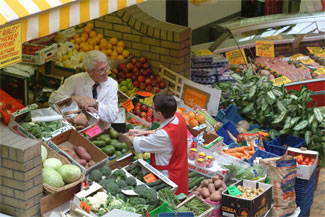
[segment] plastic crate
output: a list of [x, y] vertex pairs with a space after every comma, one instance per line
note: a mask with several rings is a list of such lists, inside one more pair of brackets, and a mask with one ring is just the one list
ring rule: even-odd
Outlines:
[[173, 213], [161, 213], [157, 216], [160, 217], [194, 217], [194, 214], [191, 212], [178, 212], [177, 214]]
[[[219, 111], [215, 119], [218, 121], [223, 123], [224, 124], [229, 121], [235, 126], [240, 121], [244, 119], [239, 115], [237, 107], [234, 105], [232, 104], [228, 106], [227, 109]], [[258, 124], [250, 124], [250, 130], [257, 128], [260, 128]]]
[[157, 208], [153, 210], [149, 213], [151, 217], [158, 217], [160, 213], [173, 213], [173, 209], [172, 211], [168, 206], [168, 202], [167, 201], [163, 201], [163, 204], [158, 207]]
[[263, 159], [268, 158], [279, 157], [278, 155], [265, 151], [258, 149], [257, 149], [250, 159], [248, 160], [248, 164], [249, 162], [252, 166], [254, 161], [257, 157], [261, 157]]
[[311, 180], [308, 180], [296, 179], [295, 187], [296, 197], [296, 205], [300, 207], [301, 211], [299, 216], [306, 216], [305, 214], [309, 211], [313, 203], [314, 192], [316, 179], [316, 170], [315, 170], [310, 179]]
[[237, 137], [239, 133], [236, 128], [231, 122], [229, 122], [225, 123], [217, 132], [217, 135], [222, 136], [224, 138], [224, 142], [227, 146], [228, 145], [234, 142], [230, 137], [228, 133], [227, 134], [227, 130], [235, 137]]
[[300, 148], [304, 143], [305, 145], [305, 141], [303, 138], [299, 138], [294, 136], [286, 135], [282, 135], [280, 136], [269, 142], [268, 142], [264, 145], [266, 150], [267, 151], [275, 154], [281, 156], [285, 154], [287, 149], [288, 148], [282, 146], [286, 145], [291, 147]]

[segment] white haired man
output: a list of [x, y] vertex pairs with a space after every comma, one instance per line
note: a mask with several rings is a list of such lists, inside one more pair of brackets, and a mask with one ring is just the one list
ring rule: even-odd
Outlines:
[[81, 108], [98, 114], [101, 120], [100, 126], [105, 128], [117, 119], [118, 111], [118, 98], [117, 94], [118, 90], [118, 85], [116, 81], [108, 76], [109, 66], [107, 60], [107, 56], [98, 50], [94, 50], [88, 52], [84, 60], [84, 64], [86, 72], [79, 73], [67, 78], [62, 86], [57, 90], [52, 93], [49, 99], [49, 103], [52, 104], [56, 102], [70, 97], [76, 101]]

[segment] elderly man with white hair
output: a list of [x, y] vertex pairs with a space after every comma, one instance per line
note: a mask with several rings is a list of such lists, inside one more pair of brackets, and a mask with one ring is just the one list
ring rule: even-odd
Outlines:
[[52, 93], [49, 99], [49, 103], [52, 104], [56, 102], [70, 97], [76, 101], [82, 109], [98, 114], [101, 120], [100, 126], [105, 128], [117, 119], [118, 111], [118, 99], [117, 95], [118, 89], [118, 85], [116, 81], [108, 76], [109, 66], [107, 60], [107, 56], [98, 50], [94, 50], [88, 52], [84, 60], [84, 64], [86, 72], [76, 74], [66, 79], [64, 83], [59, 89]]

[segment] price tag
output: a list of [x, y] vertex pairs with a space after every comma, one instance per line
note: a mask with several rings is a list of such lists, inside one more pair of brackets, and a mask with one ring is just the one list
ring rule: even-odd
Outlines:
[[204, 56], [213, 55], [213, 54], [210, 50], [206, 49], [197, 49], [199, 50], [194, 50], [193, 53], [197, 56]]
[[242, 194], [235, 185], [234, 185], [227, 187], [227, 189], [230, 195], [232, 196], [241, 195]]
[[320, 68], [314, 71], [314, 72], [319, 75], [324, 74], [325, 74], [325, 68]]
[[315, 62], [311, 59], [309, 58], [302, 60], [300, 60], [301, 63], [306, 64], [311, 64]]
[[152, 173], [151, 173], [147, 175], [142, 178], [144, 179], [146, 183], [149, 183], [157, 181], [157, 180], [156, 176]]
[[272, 41], [256, 41], [255, 44], [256, 44], [255, 49], [256, 47], [256, 56], [270, 57], [274, 57], [274, 42]]
[[81, 208], [86, 211], [86, 212], [90, 214], [91, 209], [90, 205], [85, 202], [86, 201], [81, 201], [80, 204], [80, 208]]
[[247, 64], [247, 61], [246, 56], [244, 50], [245, 49], [238, 49], [236, 50], [231, 51], [227, 52], [226, 53], [226, 58], [229, 60], [230, 64]]
[[325, 57], [325, 51], [320, 47], [307, 47], [308, 50], [313, 54], [320, 57]]
[[152, 96], [152, 93], [150, 92], [143, 91], [139, 92], [136, 92], [137, 95], [144, 97], [148, 97]]
[[290, 79], [285, 76], [281, 76], [281, 77], [276, 78], [272, 80], [270, 81], [272, 81], [274, 86], [278, 86], [288, 83], [292, 82]]
[[132, 99], [130, 99], [126, 100], [126, 101], [122, 103], [122, 105], [128, 112], [132, 110], [134, 107], [133, 102], [132, 104]]
[[207, 96], [195, 90], [188, 88], [185, 89], [184, 98], [184, 103], [189, 106], [192, 107], [199, 106], [197, 107], [205, 108], [206, 106], [207, 100]]
[[305, 58], [305, 55], [301, 54], [297, 54], [290, 57], [293, 61], [299, 60]]
[[97, 125], [94, 126], [86, 131], [86, 133], [89, 137], [93, 137], [101, 133], [101, 130], [99, 126]]

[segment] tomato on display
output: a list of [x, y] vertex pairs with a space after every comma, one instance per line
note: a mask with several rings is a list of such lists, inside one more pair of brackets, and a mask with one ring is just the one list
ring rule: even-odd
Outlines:
[[301, 164], [302, 163], [302, 159], [301, 158], [297, 158], [296, 160], [298, 164]]
[[308, 158], [307, 156], [304, 160], [304, 162], [308, 163], [310, 160], [309, 156]]
[[308, 164], [304, 161], [300, 164], [302, 165], [306, 165]]

